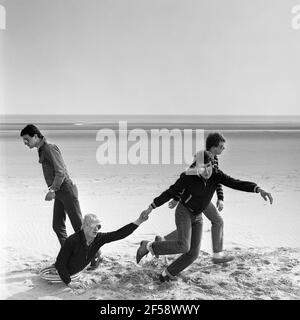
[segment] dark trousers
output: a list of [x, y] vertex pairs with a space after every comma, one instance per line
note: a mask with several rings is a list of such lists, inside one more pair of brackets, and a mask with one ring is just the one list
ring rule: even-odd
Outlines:
[[[215, 253], [222, 252], [223, 250], [223, 234], [224, 224], [222, 216], [219, 214], [215, 206], [210, 202], [206, 209], [203, 212], [206, 217], [210, 220], [212, 225], [211, 229], [212, 241], [213, 252]], [[173, 240], [177, 239], [177, 230], [174, 230], [174, 231], [165, 236], [164, 235], [165, 240]]]
[[155, 255], [160, 255], [177, 254], [181, 253], [183, 254], [167, 267], [167, 271], [172, 275], [175, 276], [190, 265], [196, 260], [199, 254], [201, 242], [202, 234], [202, 214], [193, 215], [186, 207], [179, 203], [176, 209], [175, 214], [175, 219], [177, 230], [177, 240], [157, 241], [152, 243], [152, 250]]
[[53, 212], [53, 229], [56, 234], [61, 245], [62, 246], [67, 238], [66, 225], [65, 226], [66, 218], [66, 214], [68, 215], [72, 226], [75, 232], [80, 231], [82, 224], [82, 216], [78, 198], [78, 190], [75, 184], [69, 181], [65, 181], [61, 186], [60, 190], [55, 193], [55, 198]]

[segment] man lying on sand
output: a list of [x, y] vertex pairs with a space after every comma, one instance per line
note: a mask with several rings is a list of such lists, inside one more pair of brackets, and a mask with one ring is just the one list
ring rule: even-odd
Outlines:
[[[232, 256], [223, 254], [223, 234], [224, 224], [223, 219], [219, 212], [223, 210], [223, 206], [224, 196], [222, 185], [219, 183], [216, 189], [217, 197], [217, 202], [215, 207], [211, 201], [208, 205], [203, 211], [203, 213], [210, 221], [212, 225], [211, 229], [212, 243], [213, 254], [212, 259], [213, 263], [222, 263], [229, 262], [235, 258]], [[222, 154], [225, 149], [225, 137], [221, 133], [217, 132], [213, 132], [208, 135], [206, 139], [206, 150], [212, 153], [213, 157], [213, 167], [218, 170], [219, 169], [218, 162], [218, 156]], [[177, 230], [175, 230], [163, 237], [158, 235], [155, 237], [155, 241], [170, 240], [177, 240]], [[169, 203], [169, 208], [172, 209], [176, 207], [181, 197], [181, 194], [177, 194]]]
[[130, 223], [115, 231], [106, 233], [99, 232], [101, 225], [99, 220], [95, 214], [89, 214], [85, 215], [81, 230], [68, 237], [64, 244], [61, 248], [56, 260], [55, 267], [62, 281], [68, 286], [73, 289], [77, 289], [80, 288], [80, 283], [71, 282], [72, 279], [77, 277], [72, 277], [80, 272], [88, 265], [95, 254], [104, 244], [122, 239], [129, 235], [142, 223], [148, 219], [148, 212], [144, 211], [140, 215], [137, 220], [132, 223]]
[[175, 215], [175, 219], [177, 230], [177, 239], [168, 241], [142, 241], [136, 255], [137, 264], [149, 252], [153, 255], [160, 255], [177, 254], [182, 253], [182, 255], [166, 268], [160, 276], [160, 282], [168, 281], [172, 279], [191, 264], [199, 255], [202, 232], [202, 212], [210, 202], [219, 183], [233, 189], [248, 192], [260, 193], [265, 201], [269, 200], [272, 205], [273, 200], [271, 194], [265, 191], [252, 182], [237, 180], [227, 175], [213, 167], [213, 157], [211, 153], [205, 150], [197, 152], [194, 164], [186, 172], [182, 173], [177, 181], [159, 196], [154, 199], [149, 208], [144, 211], [149, 214], [153, 209], [162, 205], [179, 193], [183, 191], [180, 201], [176, 209]]

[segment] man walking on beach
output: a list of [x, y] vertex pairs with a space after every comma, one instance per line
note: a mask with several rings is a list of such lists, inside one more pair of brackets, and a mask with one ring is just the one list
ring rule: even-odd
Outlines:
[[[208, 205], [203, 211], [203, 213], [210, 221], [212, 225], [211, 230], [212, 241], [213, 255], [212, 260], [214, 264], [229, 262], [235, 258], [233, 256], [225, 255], [223, 253], [223, 234], [224, 224], [222, 216], [217, 212], [223, 210], [223, 205], [224, 197], [222, 185], [219, 183], [216, 189], [217, 197], [217, 202], [215, 207], [211, 201]], [[210, 152], [213, 156], [213, 167], [217, 170], [219, 169], [218, 162], [218, 156], [222, 154], [225, 149], [225, 137], [221, 133], [217, 132], [209, 133], [206, 139], [206, 150]], [[176, 230], [163, 237], [159, 236], [154, 237], [156, 241], [169, 240], [173, 240], [177, 239], [177, 230]], [[174, 209], [180, 200], [182, 194], [177, 194], [169, 203], [169, 208]]]
[[207, 151], [200, 151], [196, 153], [195, 161], [189, 170], [181, 174], [177, 181], [159, 196], [155, 198], [151, 204], [145, 211], [148, 214], [154, 209], [162, 205], [178, 194], [183, 192], [175, 213], [175, 219], [178, 235], [176, 240], [164, 241], [142, 241], [136, 255], [137, 264], [149, 252], [153, 255], [160, 255], [177, 254], [182, 253], [182, 255], [166, 268], [160, 276], [161, 281], [169, 281], [190, 265], [196, 260], [199, 254], [202, 235], [202, 212], [210, 202], [217, 187], [220, 183], [230, 188], [246, 192], [259, 193], [263, 197], [265, 201], [269, 200], [272, 205], [273, 200], [271, 194], [265, 191], [252, 182], [237, 180], [225, 174], [221, 171], [213, 168], [213, 156]]
[[[52, 201], [54, 198], [53, 219], [53, 229], [57, 236], [61, 246], [62, 246], [67, 238], [66, 226], [65, 224], [67, 212], [72, 226], [75, 232], [80, 231], [82, 224], [82, 216], [78, 198], [78, 190], [76, 185], [72, 181], [69, 175], [60, 151], [58, 147], [54, 144], [49, 144], [38, 128], [34, 124], [29, 124], [21, 130], [20, 136], [22, 137], [24, 144], [30, 148], [37, 148], [38, 150], [39, 162], [41, 163], [45, 180], [49, 189], [45, 197], [45, 201]], [[97, 253], [91, 264], [91, 268], [96, 268], [100, 259], [100, 253]]]

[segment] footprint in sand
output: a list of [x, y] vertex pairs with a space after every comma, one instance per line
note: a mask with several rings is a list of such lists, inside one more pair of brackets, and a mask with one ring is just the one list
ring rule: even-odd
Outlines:
[[250, 270], [250, 267], [249, 267], [242, 263], [238, 264], [237, 265], [237, 269], [242, 270]]
[[237, 270], [231, 273], [230, 274], [229, 276], [235, 277], [244, 276], [248, 277], [252, 277], [253, 275], [252, 273], [245, 270], [246, 271], [241, 271]]
[[243, 249], [239, 247], [235, 247], [232, 249], [236, 250], [240, 250], [239, 251]]
[[283, 271], [287, 272], [291, 271], [292, 268], [287, 267], [283, 267], [277, 270], [278, 271]]
[[250, 282], [243, 282], [243, 285], [247, 287], [251, 288], [255, 287], [255, 284]]

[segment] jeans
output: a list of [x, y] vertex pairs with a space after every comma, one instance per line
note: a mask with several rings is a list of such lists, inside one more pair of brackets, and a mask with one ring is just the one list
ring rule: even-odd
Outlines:
[[[210, 202], [206, 209], [203, 212], [206, 217], [211, 221], [212, 225], [211, 230], [212, 242], [213, 252], [215, 253], [222, 252], [223, 250], [223, 228], [224, 224], [222, 216], [219, 213], [214, 205]], [[167, 240], [173, 240], [177, 238], [177, 230], [175, 230], [164, 237]]]
[[67, 238], [66, 225], [65, 226], [66, 217], [66, 213], [68, 214], [71, 224], [75, 232], [80, 231], [82, 224], [82, 216], [79, 203], [78, 196], [78, 190], [75, 184], [70, 181], [64, 181], [59, 190], [55, 194], [55, 198], [53, 212], [53, 229], [57, 236], [61, 246], [62, 246]]
[[152, 243], [152, 250], [155, 255], [160, 255], [177, 254], [182, 253], [182, 255], [177, 259], [169, 266], [168, 266], [167, 270], [171, 275], [175, 276], [190, 265], [196, 260], [199, 254], [202, 235], [202, 214], [194, 215], [183, 205], [179, 203], [176, 209], [175, 216], [175, 220], [177, 228], [177, 240], [158, 241]]

